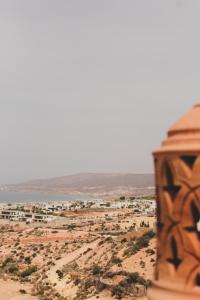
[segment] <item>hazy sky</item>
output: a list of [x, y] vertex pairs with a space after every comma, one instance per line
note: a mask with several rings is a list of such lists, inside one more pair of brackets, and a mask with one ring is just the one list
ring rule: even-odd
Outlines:
[[1, 141], [0, 166], [0, 183], [9, 183], [34, 178], [59, 176], [81, 172], [132, 172], [136, 173], [153, 172], [151, 151], [159, 145], [168, 127], [195, 103], [200, 101], [200, 0], [194, 0], [45, 0], [0, 0], [0, 137]]

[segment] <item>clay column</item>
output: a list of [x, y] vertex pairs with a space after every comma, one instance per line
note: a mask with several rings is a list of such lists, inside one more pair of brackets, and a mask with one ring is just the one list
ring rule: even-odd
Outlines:
[[148, 292], [148, 299], [153, 300], [200, 300], [200, 104], [197, 104], [193, 109], [182, 118], [169, 130], [167, 139], [162, 144], [161, 148], [154, 152], [157, 198], [157, 221], [158, 249], [155, 279], [152, 287]]

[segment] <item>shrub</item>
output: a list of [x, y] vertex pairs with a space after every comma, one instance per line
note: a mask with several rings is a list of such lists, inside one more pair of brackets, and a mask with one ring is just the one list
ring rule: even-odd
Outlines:
[[108, 236], [105, 240], [105, 242], [110, 242], [108, 243], [113, 242], [113, 238], [109, 236], [109, 238]]
[[25, 270], [22, 272], [21, 272], [20, 276], [23, 278], [30, 276], [31, 274], [37, 271], [37, 267], [35, 266], [31, 266], [29, 267]]
[[98, 246], [100, 246], [104, 244], [104, 241], [100, 241], [98, 244]]
[[112, 296], [114, 296], [118, 299], [122, 299], [122, 297], [124, 292], [122, 287], [120, 286], [114, 286], [111, 291], [112, 292]]
[[7, 267], [5, 266], [9, 263], [12, 263], [13, 262], [13, 258], [11, 257], [7, 257], [4, 261], [2, 265], [2, 267]]
[[121, 241], [121, 243], [126, 243], [127, 241], [126, 237], [125, 239], [124, 237]]
[[26, 294], [27, 293], [26, 290], [22, 289], [21, 289], [18, 291], [22, 294]]
[[58, 270], [56, 272], [58, 275], [59, 279], [62, 279], [64, 275], [62, 271]]
[[24, 258], [24, 260], [27, 264], [31, 264], [31, 258], [28, 256]]
[[149, 240], [153, 238], [154, 236], [155, 238], [155, 234], [153, 230], [150, 230], [143, 235], [143, 236], [148, 238]]
[[8, 269], [9, 274], [10, 273], [14, 273], [18, 271], [18, 266], [15, 264], [11, 264]]
[[147, 249], [145, 252], [150, 255], [150, 256], [155, 254], [155, 250], [151, 249]]
[[112, 263], [114, 264], [118, 264], [122, 263], [122, 260], [119, 258], [115, 256], [113, 256], [111, 260]]
[[87, 279], [85, 282], [84, 286], [86, 290], [87, 290], [94, 285], [94, 281], [90, 279]]
[[149, 240], [145, 237], [143, 236], [139, 238], [136, 244], [138, 246], [139, 250], [143, 248], [144, 248], [148, 247], [149, 243]]
[[131, 279], [133, 283], [137, 283], [138, 282], [139, 274], [138, 272], [134, 272], [129, 274], [129, 278]]
[[94, 265], [92, 269], [92, 273], [93, 275], [97, 275], [101, 273], [102, 271], [101, 267], [97, 265]]
[[80, 284], [81, 283], [81, 279], [80, 278], [76, 278], [74, 282], [74, 286], [75, 284], [76, 286]]
[[145, 262], [144, 261], [140, 261], [140, 265], [143, 269], [145, 266]]

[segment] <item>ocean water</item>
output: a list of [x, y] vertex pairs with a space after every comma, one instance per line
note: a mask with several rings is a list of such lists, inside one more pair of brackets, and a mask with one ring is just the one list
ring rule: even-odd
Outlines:
[[79, 200], [88, 200], [92, 199], [90, 196], [77, 194], [69, 194], [63, 195], [59, 194], [55, 194], [33, 193], [23, 192], [25, 193], [19, 192], [9, 192], [1, 191], [0, 194], [0, 203], [22, 203], [41, 202], [47, 202], [60, 201]]

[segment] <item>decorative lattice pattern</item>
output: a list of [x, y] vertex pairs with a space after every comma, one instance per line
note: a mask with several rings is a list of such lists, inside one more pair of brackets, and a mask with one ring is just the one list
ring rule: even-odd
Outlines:
[[155, 162], [156, 168], [158, 225], [158, 261], [156, 273], [156, 279], [167, 281], [169, 280], [178, 283], [183, 289], [200, 287], [200, 155], [186, 155], [182, 156], [174, 155], [164, 155], [158, 157]]

